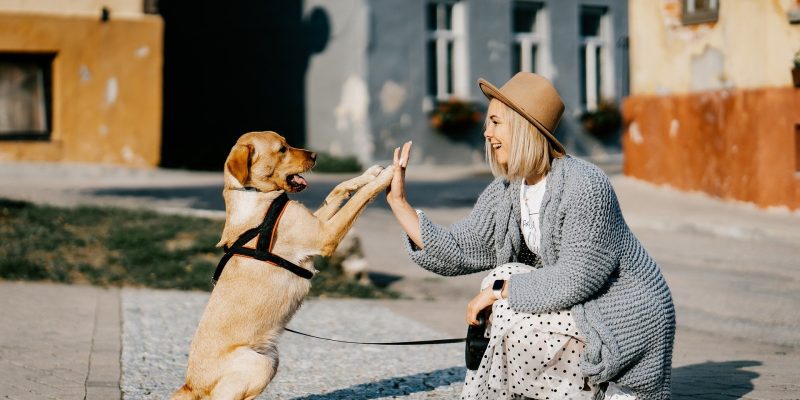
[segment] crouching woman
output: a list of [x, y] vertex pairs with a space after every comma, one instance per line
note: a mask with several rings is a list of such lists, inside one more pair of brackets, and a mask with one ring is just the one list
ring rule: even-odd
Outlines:
[[467, 374], [461, 399], [670, 399], [671, 362], [675, 325], [671, 294], [657, 265], [624, 222], [614, 190], [605, 174], [593, 164], [568, 156], [553, 134], [565, 108], [556, 90], [543, 76], [520, 72], [499, 89], [483, 79], [478, 84], [489, 100], [485, 132], [487, 160], [496, 178], [482, 193], [467, 218], [449, 227], [438, 226], [411, 206], [405, 197], [404, 174], [410, 150], [410, 142], [395, 151], [396, 172], [386, 198], [407, 236], [407, 250], [415, 263], [439, 275], [452, 276], [491, 270], [483, 282], [480, 293], [467, 305], [466, 320], [473, 325], [479, 312], [490, 307], [492, 313], [488, 347], [478, 369]]

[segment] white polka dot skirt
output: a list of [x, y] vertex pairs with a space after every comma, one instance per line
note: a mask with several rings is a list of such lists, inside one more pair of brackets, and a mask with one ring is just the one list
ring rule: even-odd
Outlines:
[[[510, 309], [507, 300], [498, 300], [493, 304], [491, 322], [486, 331], [490, 341], [478, 370], [468, 371], [461, 398], [465, 400], [484, 399], [500, 400], [525, 398], [540, 399], [592, 399], [597, 388], [584, 379], [579, 367], [585, 341], [576, 327], [574, 319], [569, 311], [561, 311], [539, 314], [519, 313]], [[509, 263], [496, 268], [482, 281], [481, 289], [488, 287], [497, 279], [507, 279], [513, 274], [530, 272], [532, 267], [517, 263]]]

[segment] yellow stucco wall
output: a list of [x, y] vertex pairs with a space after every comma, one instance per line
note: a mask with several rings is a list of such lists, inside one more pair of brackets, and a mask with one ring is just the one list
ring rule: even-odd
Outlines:
[[[747, 89], [765, 87], [792, 87], [791, 67], [793, 55], [800, 49], [800, 24], [793, 25], [788, 22], [787, 11], [800, 5], [797, 0], [720, 0], [718, 22], [684, 26], [681, 22], [681, 0], [631, 0], [629, 4], [629, 22], [631, 62], [631, 94], [636, 95], [659, 94], [679, 94], [706, 90], [725, 89]], [[719, 69], [703, 64], [703, 58], [720, 61]]]
[[101, 7], [106, 7], [110, 9], [113, 15], [135, 16], [143, 14], [144, 0], [0, 0], [0, 12], [27, 13], [68, 15], [100, 15]]
[[145, 166], [156, 166], [160, 158], [162, 94], [162, 53], [163, 21], [159, 16], [139, 15], [134, 17], [116, 18], [113, 13], [110, 21], [102, 23], [98, 16], [80, 15], [26, 14], [0, 11], [0, 52], [46, 52], [57, 53], [53, 63], [52, 94], [52, 136], [49, 142], [0, 141], [0, 160], [21, 160], [95, 162]]

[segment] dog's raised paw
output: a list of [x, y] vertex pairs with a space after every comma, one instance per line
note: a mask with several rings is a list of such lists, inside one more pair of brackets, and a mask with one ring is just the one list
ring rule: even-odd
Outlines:
[[380, 165], [375, 165], [367, 169], [364, 173], [364, 175], [370, 175], [374, 177], [377, 177], [384, 169], [384, 167]]

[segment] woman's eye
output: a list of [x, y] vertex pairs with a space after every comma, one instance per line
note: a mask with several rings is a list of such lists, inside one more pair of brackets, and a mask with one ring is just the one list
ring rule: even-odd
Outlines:
[[285, 153], [287, 151], [287, 147], [283, 146], [279, 149], [280, 154], [281, 153]]

